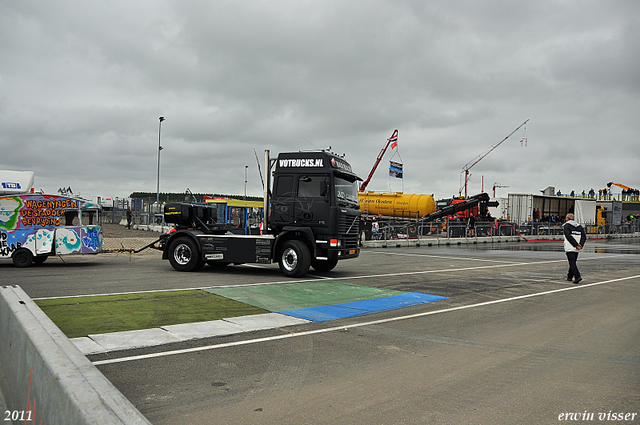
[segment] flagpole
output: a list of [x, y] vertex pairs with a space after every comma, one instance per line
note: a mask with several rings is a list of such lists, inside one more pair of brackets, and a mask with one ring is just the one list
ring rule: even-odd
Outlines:
[[[404, 192], [404, 176], [405, 170], [403, 165], [402, 169], [403, 169], [402, 171], [401, 188], [403, 194]], [[399, 153], [399, 147], [398, 150], [398, 155], [400, 158], [403, 164], [403, 161]]]
[[399, 152], [399, 148], [400, 147], [396, 146], [396, 152], [393, 154], [395, 155], [397, 154], [400, 160], [400, 164], [402, 165], [401, 184], [401, 190], [403, 194], [404, 192], [404, 172], [405, 174], [404, 164], [403, 160]]

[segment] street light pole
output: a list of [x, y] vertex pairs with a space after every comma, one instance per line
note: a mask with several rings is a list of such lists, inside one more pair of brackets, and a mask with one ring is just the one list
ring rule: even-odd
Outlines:
[[160, 204], [159, 203], [159, 190], [160, 170], [160, 151], [163, 149], [160, 143], [161, 139], [161, 123], [166, 119], [163, 117], [159, 117], [159, 121], [158, 142], [157, 163], [157, 192], [156, 203]]

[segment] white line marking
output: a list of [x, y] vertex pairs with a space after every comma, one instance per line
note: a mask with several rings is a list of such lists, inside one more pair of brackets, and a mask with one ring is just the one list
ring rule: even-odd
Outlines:
[[137, 291], [120, 292], [77, 295], [72, 295], [57, 297], [48, 297], [32, 298], [32, 300], [40, 300], [55, 299], [70, 298], [89, 297], [104, 296], [119, 295], [140, 294], [144, 293], [167, 292], [185, 291], [196, 290], [204, 290], [214, 288], [223, 288], [240, 287], [281, 284], [288, 283], [300, 283], [309, 281], [308, 277], [315, 277], [311, 275], [306, 275], [307, 278], [303, 280], [290, 280], [266, 282], [232, 285], [228, 285], [197, 287], [188, 288], [168, 289], [161, 289]]
[[478, 261], [488, 262], [505, 263], [509, 263], [512, 261], [484, 259], [469, 257], [457, 257], [437, 255], [423, 254], [401, 253], [390, 252], [376, 251], [367, 251], [369, 252], [377, 254], [393, 255], [398, 256], [404, 256], [423, 257], [445, 259], [459, 260]]
[[[452, 272], [519, 266], [524, 266], [563, 262], [567, 263], [565, 258], [560, 260], [549, 260], [533, 262], [508, 263], [502, 264], [461, 268], [453, 268], [430, 270], [424, 270], [408, 272], [402, 272], [372, 275], [336, 277], [327, 277], [311, 275], [306, 275], [304, 279], [298, 280], [289, 280], [226, 285], [173, 289], [163, 289], [139, 291], [93, 294], [62, 296], [64, 297], [47, 297], [33, 298], [33, 300], [38, 300], [100, 296], [117, 295], [123, 295], [143, 293], [168, 292], [194, 290], [205, 290], [209, 289], [260, 286], [273, 285], [291, 283], [300, 283], [309, 282], [310, 278], [340, 281], [373, 278], [388, 277], [437, 273], [448, 273]], [[623, 254], [617, 254], [590, 258], [581, 258], [580, 261], [599, 260], [607, 260]], [[450, 259], [467, 259], [454, 257]]]
[[353, 328], [375, 325], [445, 313], [502, 303], [530, 298], [573, 290], [582, 289], [594, 286], [613, 283], [633, 279], [640, 278], [640, 275], [633, 276], [582, 285], [568, 287], [536, 293], [489, 301], [473, 304], [420, 313], [377, 320], [348, 325], [337, 326], [333, 327], [295, 333], [290, 333], [268, 337], [239, 341], [186, 349], [177, 350], [134, 356], [92, 362], [95, 366], [131, 361], [148, 359], [173, 355], [183, 354], [258, 343], [331, 332]]
[[[388, 277], [399, 276], [414, 275], [432, 273], [438, 273], [460, 271], [487, 269], [520, 266], [539, 265], [553, 263], [567, 263], [566, 258], [561, 260], [549, 260], [533, 262], [510, 263], [504, 264], [481, 266], [468, 267], [464, 268], [428, 270], [409, 272], [403, 272], [374, 275], [357, 276], [336, 278], [335, 280], [348, 280], [368, 278], [379, 277]], [[583, 258], [579, 261], [597, 260], [602, 259], [609, 259], [613, 256], [608, 256], [606, 257]]]

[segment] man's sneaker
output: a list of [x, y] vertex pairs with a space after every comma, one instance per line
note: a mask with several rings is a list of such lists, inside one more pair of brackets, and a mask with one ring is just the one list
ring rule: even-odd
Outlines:
[[567, 277], [567, 281], [571, 282], [573, 279], [571, 277]]
[[575, 284], [577, 284], [581, 282], [582, 280], [582, 278], [577, 278], [572, 282]]

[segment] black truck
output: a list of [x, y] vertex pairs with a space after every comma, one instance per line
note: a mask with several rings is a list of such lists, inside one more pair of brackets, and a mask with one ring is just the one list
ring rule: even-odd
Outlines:
[[[226, 224], [217, 223], [216, 210], [204, 204], [173, 203], [165, 205], [164, 212], [165, 222], [175, 224], [175, 231], [161, 236], [158, 248], [163, 251], [162, 259], [168, 259], [173, 268], [179, 271], [196, 271], [206, 264], [212, 267], [222, 267], [230, 264], [279, 262], [280, 271], [290, 278], [306, 275], [310, 266], [321, 272], [332, 270], [339, 260], [359, 257], [359, 230], [360, 212], [358, 200], [358, 177], [344, 158], [326, 150], [281, 153], [275, 161], [271, 160], [268, 149], [265, 153], [264, 204], [264, 216], [261, 235], [232, 235]], [[274, 175], [271, 189], [270, 175]]]

